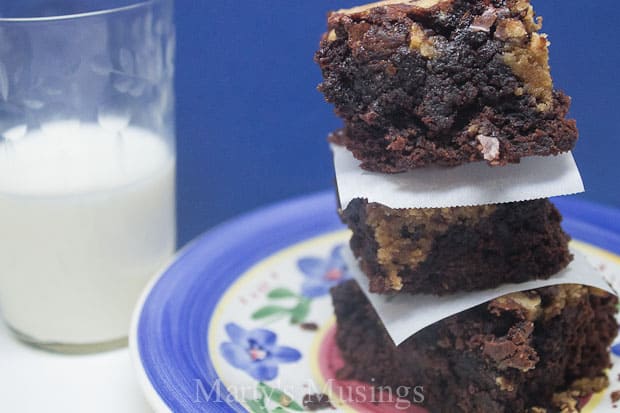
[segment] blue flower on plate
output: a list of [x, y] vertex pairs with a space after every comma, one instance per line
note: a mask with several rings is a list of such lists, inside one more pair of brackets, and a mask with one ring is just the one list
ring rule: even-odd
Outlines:
[[350, 274], [342, 256], [343, 245], [338, 245], [332, 251], [330, 257], [326, 260], [314, 257], [309, 257], [298, 260], [297, 265], [299, 269], [304, 275], [305, 279], [301, 291], [302, 295], [308, 298], [317, 298], [328, 294], [330, 289], [351, 278]]
[[222, 355], [233, 367], [243, 370], [252, 377], [259, 381], [267, 381], [272, 380], [278, 376], [278, 364], [297, 362], [301, 357], [301, 353], [293, 348], [277, 345], [277, 336], [274, 332], [264, 329], [246, 330], [234, 323], [228, 323], [225, 328], [231, 342], [225, 342], [221, 344], [220, 349]]
[[611, 349], [613, 354], [616, 356], [620, 356], [620, 343], [615, 343], [612, 347]]

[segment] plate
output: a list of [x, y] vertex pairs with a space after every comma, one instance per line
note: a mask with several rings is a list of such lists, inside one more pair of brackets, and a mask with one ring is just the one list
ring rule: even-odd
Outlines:
[[[350, 235], [337, 218], [334, 195], [326, 192], [289, 201], [261, 210], [215, 228], [182, 250], [171, 265], [147, 288], [135, 313], [131, 336], [131, 349], [143, 389], [156, 412], [222, 412], [289, 413], [301, 410], [304, 398], [314, 394], [328, 394], [335, 411], [379, 413], [423, 413], [423, 408], [392, 395], [374, 392], [369, 385], [339, 381], [336, 373], [343, 364], [334, 342], [335, 322], [328, 289], [349, 277], [340, 254]], [[565, 217], [564, 227], [575, 237], [574, 245], [612, 280], [620, 278], [620, 212], [569, 198], [555, 200]], [[620, 388], [616, 379], [620, 371], [620, 346], [613, 348], [614, 369], [610, 372], [611, 390], [593, 396], [587, 403], [585, 412], [614, 412], [609, 393]]]

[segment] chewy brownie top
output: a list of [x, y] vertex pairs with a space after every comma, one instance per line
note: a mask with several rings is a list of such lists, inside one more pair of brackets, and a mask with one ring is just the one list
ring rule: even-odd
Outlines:
[[348, 147], [367, 169], [383, 172], [398, 172], [431, 164], [452, 165], [484, 160], [493, 165], [517, 162], [524, 156], [557, 154], [573, 149], [578, 135], [574, 121], [566, 119], [571, 100], [562, 93], [554, 90], [548, 62], [548, 43], [546, 35], [539, 33], [541, 24], [528, 0], [389, 0], [331, 13], [328, 18], [328, 32], [324, 35], [316, 58], [325, 77], [320, 89], [345, 121], [345, 129], [332, 138]]

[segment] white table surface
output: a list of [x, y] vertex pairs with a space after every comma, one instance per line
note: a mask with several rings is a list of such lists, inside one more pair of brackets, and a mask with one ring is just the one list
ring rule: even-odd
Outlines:
[[48, 353], [26, 346], [14, 339], [4, 324], [0, 323], [0, 412], [23, 413], [126, 413], [151, 413], [139, 387], [127, 349], [94, 355], [78, 356], [70, 356]]

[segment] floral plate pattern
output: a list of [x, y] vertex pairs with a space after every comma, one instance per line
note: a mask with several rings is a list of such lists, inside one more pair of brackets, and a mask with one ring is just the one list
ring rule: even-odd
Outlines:
[[[350, 235], [341, 225], [335, 213], [335, 201], [329, 192], [280, 204], [241, 218], [212, 230], [182, 251], [172, 265], [148, 288], [136, 313], [131, 340], [132, 352], [146, 396], [157, 412], [222, 412], [291, 413], [312, 408], [334, 411], [380, 413], [423, 413], [425, 409], [399, 395], [421, 401], [416, 395], [382, 391], [370, 385], [338, 380], [337, 371], [344, 366], [334, 341], [335, 323], [329, 293], [330, 288], [350, 277], [341, 255]], [[556, 201], [565, 216], [565, 227], [578, 241], [574, 243], [615, 283], [620, 276], [620, 219], [620, 212], [565, 198]], [[612, 349], [615, 367], [610, 373], [611, 387], [606, 393], [593, 396], [586, 404], [585, 412], [613, 412], [609, 392], [620, 388], [616, 380], [620, 371], [620, 345]]]

